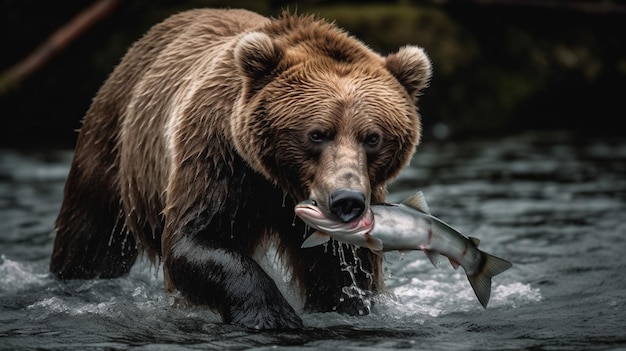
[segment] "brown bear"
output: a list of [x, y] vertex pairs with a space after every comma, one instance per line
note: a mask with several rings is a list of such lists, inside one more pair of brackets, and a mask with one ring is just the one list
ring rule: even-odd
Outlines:
[[[322, 247], [302, 249], [306, 225], [294, 217], [294, 204], [306, 199], [314, 199], [328, 216], [347, 223], [358, 219], [372, 202], [385, 201], [386, 185], [409, 161], [420, 138], [420, 120], [415, 103], [431, 77], [431, 63], [421, 48], [409, 45], [384, 58], [336, 26], [316, 17], [287, 13], [271, 19], [243, 10], [198, 9], [177, 14], [156, 25], [133, 45], [98, 92], [83, 121], [56, 226], [56, 235], [50, 268], [60, 279], [117, 277], [128, 272], [139, 253], [145, 253], [157, 264], [162, 264], [166, 289], [177, 290], [190, 303], [209, 306], [227, 322], [260, 329], [301, 328], [301, 319], [253, 255], [272, 244], [292, 276], [307, 311], [335, 311], [352, 314], [365, 313], [363, 299], [346, 293], [344, 287], [354, 285], [375, 295], [385, 293], [381, 258], [366, 249], [345, 248], [343, 258]], [[360, 268], [348, 272], [341, 261], [353, 262]]]

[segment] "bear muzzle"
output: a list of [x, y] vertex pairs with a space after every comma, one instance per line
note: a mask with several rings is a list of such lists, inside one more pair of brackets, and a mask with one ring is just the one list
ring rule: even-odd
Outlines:
[[329, 195], [329, 206], [331, 213], [337, 217], [341, 222], [346, 223], [354, 221], [361, 216], [366, 208], [366, 198], [365, 194], [357, 190], [345, 189], [341, 189], [334, 192]]

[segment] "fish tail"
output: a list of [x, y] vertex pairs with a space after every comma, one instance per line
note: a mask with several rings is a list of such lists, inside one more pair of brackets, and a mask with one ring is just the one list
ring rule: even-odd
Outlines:
[[512, 263], [481, 251], [483, 258], [482, 266], [478, 274], [467, 276], [470, 283], [479, 301], [484, 308], [486, 308], [491, 294], [491, 278], [496, 275], [512, 267]]

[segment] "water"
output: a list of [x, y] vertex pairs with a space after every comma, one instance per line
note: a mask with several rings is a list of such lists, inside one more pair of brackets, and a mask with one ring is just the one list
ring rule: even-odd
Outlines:
[[142, 260], [126, 277], [109, 280], [86, 280], [61, 283], [47, 272], [53, 239], [53, 222], [60, 205], [63, 187], [72, 152], [53, 150], [37, 152], [0, 150], [0, 349], [163, 350], [218, 350], [227, 349], [274, 350], [381, 350], [386, 349], [467, 350], [626, 350], [626, 172], [626, 140], [578, 139], [565, 134], [530, 134], [491, 140], [451, 143], [427, 143], [420, 146], [411, 166], [390, 187], [390, 200], [399, 201], [417, 189], [423, 190], [432, 212], [462, 232], [481, 238], [481, 249], [512, 261], [515, 267], [494, 278], [492, 297], [487, 310], [482, 309], [463, 274], [443, 263], [435, 269], [421, 252], [385, 254], [386, 281], [397, 299], [377, 299], [369, 316], [352, 317], [329, 313], [301, 313], [306, 329], [292, 332], [254, 332], [223, 324], [208, 309], [177, 306], [175, 297], [164, 292], [161, 272]]

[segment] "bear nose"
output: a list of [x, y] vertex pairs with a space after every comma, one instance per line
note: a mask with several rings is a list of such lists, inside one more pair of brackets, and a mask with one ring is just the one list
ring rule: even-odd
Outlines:
[[343, 189], [330, 193], [329, 200], [330, 211], [339, 218], [342, 222], [347, 223], [356, 219], [362, 214], [365, 209], [365, 195], [361, 192], [353, 190]]

